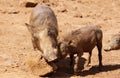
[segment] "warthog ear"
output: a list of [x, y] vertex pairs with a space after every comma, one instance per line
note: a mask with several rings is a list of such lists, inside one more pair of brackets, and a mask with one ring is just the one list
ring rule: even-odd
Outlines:
[[76, 46], [77, 45], [76, 41], [72, 40], [71, 39], [68, 43], [68, 47], [71, 48]]
[[58, 49], [58, 57], [61, 58], [62, 56], [61, 52], [61, 48], [60, 48], [62, 43], [60, 42], [59, 41], [57, 45]]
[[75, 41], [74, 40], [70, 40], [68, 43], [69, 46], [73, 46], [75, 43]]

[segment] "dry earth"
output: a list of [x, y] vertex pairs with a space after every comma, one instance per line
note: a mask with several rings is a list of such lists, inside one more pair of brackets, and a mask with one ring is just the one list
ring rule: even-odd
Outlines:
[[[37, 75], [33, 74], [29, 68], [26, 63], [26, 60], [30, 59], [32, 59], [27, 56], [35, 56], [39, 55], [40, 52], [35, 52], [33, 49], [31, 41], [31, 36], [27, 29], [25, 25], [26, 21], [28, 24], [29, 20], [30, 12], [31, 12], [33, 8], [26, 8], [22, 5], [25, 0], [0, 0], [0, 78], [41, 78]], [[104, 34], [103, 43], [103, 47], [107, 44], [107, 40], [112, 36], [110, 35], [120, 32], [120, 0], [50, 0], [49, 4], [50, 6], [54, 11], [57, 17], [59, 26], [60, 36], [61, 37], [66, 33], [71, 31], [72, 30], [79, 28], [83, 26], [90, 26], [94, 25], [98, 26], [102, 29]], [[62, 64], [61, 69], [54, 74], [53, 74], [52, 78], [84, 78], [82, 77], [89, 78], [120, 78], [120, 50], [115, 50], [110, 52], [106, 52], [102, 50], [103, 56], [103, 62], [104, 66], [102, 71], [98, 71], [97, 67], [98, 63], [97, 55], [98, 53], [96, 47], [93, 52], [92, 59], [92, 67], [86, 68], [78, 75], [80, 76], [76, 76], [67, 73], [68, 69], [67, 69], [69, 64], [68, 63], [69, 59], [67, 59], [61, 62]], [[48, 71], [47, 68], [45, 69], [40, 70], [42, 71]], [[46, 0], [47, 3], [48, 0]]]

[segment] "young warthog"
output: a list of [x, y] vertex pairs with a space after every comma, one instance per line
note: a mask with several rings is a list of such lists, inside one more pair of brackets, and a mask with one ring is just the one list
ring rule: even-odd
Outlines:
[[32, 37], [32, 41], [34, 49], [37, 49], [41, 51], [42, 52], [42, 56], [44, 57], [47, 62], [55, 61], [58, 57], [57, 56], [58, 52], [57, 47], [57, 42], [58, 30], [58, 26], [56, 17], [53, 11], [52, 10], [52, 9], [45, 5], [41, 5], [39, 3], [34, 9], [31, 15], [30, 20], [30, 24], [26, 24], [28, 29], [31, 33]]
[[[70, 61], [70, 66], [72, 69], [73, 71], [74, 69], [74, 73], [77, 73], [78, 71], [78, 63], [80, 59], [80, 58], [83, 54], [83, 52], [89, 52], [89, 57], [88, 64], [90, 64], [91, 60], [92, 51], [95, 46], [97, 46], [98, 50], [99, 54], [98, 52], [99, 60], [99, 68], [103, 67], [102, 66], [102, 55], [101, 51], [102, 47], [102, 39], [103, 35], [101, 30], [99, 28], [92, 26], [85, 26], [87, 27], [83, 27], [72, 32], [73, 33], [68, 34], [62, 39], [60, 40], [59, 47], [60, 53], [59, 55], [63, 58], [68, 54], [70, 55], [71, 63]], [[77, 55], [74, 60], [74, 54], [78, 54]]]
[[105, 51], [115, 50], [120, 49], [120, 33], [118, 34], [113, 35], [109, 41], [109, 42], [104, 48]]

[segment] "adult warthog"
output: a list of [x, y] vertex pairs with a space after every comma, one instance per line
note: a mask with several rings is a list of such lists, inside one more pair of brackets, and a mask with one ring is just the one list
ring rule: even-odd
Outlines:
[[30, 19], [30, 24], [27, 24], [26, 22], [27, 27], [30, 32], [32, 36], [32, 41], [34, 49], [37, 49], [41, 51], [42, 53], [42, 55], [47, 62], [55, 61], [58, 57], [57, 56], [58, 52], [57, 47], [57, 42], [58, 30], [58, 26], [56, 17], [53, 11], [52, 10], [52, 9], [45, 5], [42, 5], [38, 4], [34, 9], [32, 12]]
[[[87, 52], [89, 53], [89, 57], [88, 64], [92, 63], [91, 62], [91, 59], [92, 51], [95, 46], [97, 46], [98, 50], [99, 63], [99, 67], [101, 70], [102, 64], [102, 51], [101, 53], [102, 47], [102, 36], [103, 38], [102, 30], [101, 30], [98, 28], [94, 26], [85, 26], [87, 27], [83, 27], [72, 32], [72, 33], [65, 35], [63, 39], [60, 39], [59, 43], [59, 47], [60, 53], [59, 55], [61, 56], [61, 58], [67, 57], [66, 56], [68, 53], [70, 56], [71, 61], [70, 62], [70, 66], [71, 68], [74, 72], [76, 75], [78, 72], [78, 63], [80, 59], [80, 58], [83, 54], [83, 52]], [[74, 60], [74, 54], [78, 54], [77, 55]]]

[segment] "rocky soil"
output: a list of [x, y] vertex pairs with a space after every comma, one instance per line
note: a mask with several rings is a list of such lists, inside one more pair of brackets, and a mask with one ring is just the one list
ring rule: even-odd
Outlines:
[[[83, 26], [91, 26], [95, 25], [100, 27], [102, 29], [103, 33], [103, 47], [106, 45], [111, 36], [112, 35], [120, 32], [120, 0], [0, 0], [0, 77], [3, 78], [40, 78], [39, 74], [48, 72], [52, 70], [52, 68], [47, 65], [44, 60], [40, 60], [40, 63], [38, 63], [40, 55], [40, 51], [34, 51], [32, 46], [31, 37], [31, 36], [25, 25], [25, 23], [29, 23], [29, 17], [33, 7], [25, 7], [26, 2], [28, 1], [36, 3], [44, 3], [48, 5], [52, 8], [55, 13], [58, 20], [59, 28], [59, 37], [61, 37], [66, 33], [79, 28]], [[51, 76], [53, 78], [84, 78], [82, 77], [89, 78], [120, 78], [120, 59], [119, 54], [120, 56], [120, 50], [115, 50], [108, 52], [104, 52], [106, 51], [102, 50], [103, 56], [103, 62], [104, 66], [102, 71], [97, 70], [98, 60], [98, 54], [97, 49], [96, 47], [93, 51], [92, 60], [92, 65], [89, 67], [84, 68], [82, 72], [77, 76], [68, 73], [69, 61], [68, 57], [60, 63], [60, 68], [56, 73]]]

